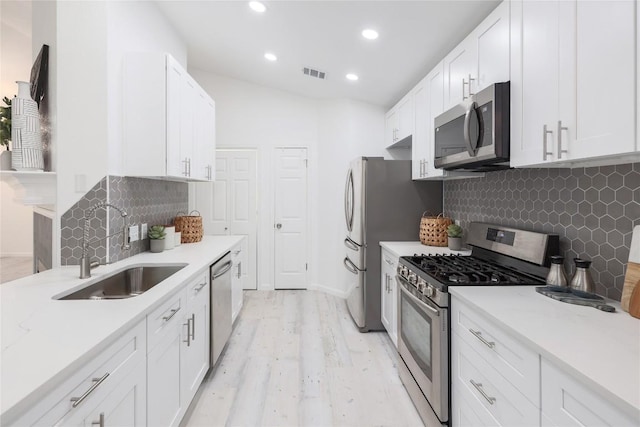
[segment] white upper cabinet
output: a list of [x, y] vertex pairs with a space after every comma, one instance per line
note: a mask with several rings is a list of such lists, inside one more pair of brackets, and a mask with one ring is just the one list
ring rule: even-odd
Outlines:
[[425, 164], [429, 154], [429, 150], [428, 141], [429, 137], [428, 133], [429, 111], [429, 99], [427, 78], [425, 78], [413, 89], [415, 122], [414, 131], [412, 138], [412, 179], [415, 180], [423, 179], [425, 175]]
[[414, 122], [414, 113], [413, 94], [409, 93], [388, 112], [387, 113], [385, 119], [385, 145], [387, 146], [392, 145], [400, 141], [413, 134]]
[[589, 2], [577, 1], [549, 1], [545, 2], [514, 0], [511, 4], [511, 30], [512, 44], [511, 67], [511, 166], [532, 166], [552, 163], [557, 166], [567, 166], [571, 161], [591, 159], [633, 152], [636, 148], [635, 131], [636, 81], [636, 4], [632, 1]]
[[123, 117], [123, 174], [129, 176], [160, 177], [179, 180], [212, 181], [215, 151], [215, 103], [186, 71], [169, 54], [153, 53], [129, 53], [125, 59], [124, 72]]
[[472, 95], [496, 82], [510, 81], [510, 66], [509, 62], [510, 48], [509, 19], [509, 1], [502, 3], [466, 38], [451, 52], [444, 58], [444, 110], [448, 109], [466, 100]]
[[415, 128], [412, 140], [412, 158], [413, 180], [422, 179], [442, 178], [444, 171], [440, 169], [436, 169], [434, 165], [434, 118], [444, 111], [444, 63], [441, 62], [414, 88]]
[[475, 82], [476, 74], [473, 70], [476, 55], [474, 50], [475, 46], [472, 39], [468, 37], [450, 53], [444, 58], [445, 76], [445, 109], [449, 109], [467, 99], [473, 94], [474, 87], [472, 83]]

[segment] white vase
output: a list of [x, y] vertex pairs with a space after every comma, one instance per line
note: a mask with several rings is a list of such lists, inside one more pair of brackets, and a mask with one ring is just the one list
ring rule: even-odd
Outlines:
[[11, 107], [12, 127], [12, 154], [11, 165], [14, 170], [28, 170], [35, 171], [44, 169], [43, 149], [41, 139], [40, 121], [37, 103], [30, 97], [30, 83], [26, 82], [18, 81], [18, 94], [13, 98]]
[[165, 230], [164, 230], [166, 234], [164, 239], [165, 243], [164, 249], [167, 250], [173, 249], [175, 245], [175, 226], [171, 225], [165, 225]]

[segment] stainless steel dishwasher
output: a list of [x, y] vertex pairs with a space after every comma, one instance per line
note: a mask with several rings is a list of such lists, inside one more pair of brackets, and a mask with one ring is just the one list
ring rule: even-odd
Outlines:
[[223, 256], [210, 267], [211, 289], [210, 298], [211, 296], [211, 313], [210, 317], [211, 321], [210, 329], [211, 333], [210, 356], [210, 366], [214, 367], [220, 356], [231, 334], [232, 328], [232, 292], [231, 285], [232, 281], [231, 274], [232, 261], [230, 251]]

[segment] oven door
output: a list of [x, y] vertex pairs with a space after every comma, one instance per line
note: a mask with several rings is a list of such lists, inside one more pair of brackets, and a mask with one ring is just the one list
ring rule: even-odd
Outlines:
[[427, 303], [419, 298], [417, 290], [400, 276], [396, 276], [399, 290], [398, 309], [398, 350], [401, 357], [410, 371], [417, 384], [439, 419], [443, 422], [448, 422], [448, 355], [448, 309], [439, 307], [433, 303]]

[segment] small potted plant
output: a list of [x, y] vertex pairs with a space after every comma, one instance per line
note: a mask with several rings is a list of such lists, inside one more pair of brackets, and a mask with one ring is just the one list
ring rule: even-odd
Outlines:
[[11, 151], [9, 151], [9, 144], [11, 140], [11, 100], [5, 96], [2, 100], [6, 106], [0, 106], [0, 146], [4, 146], [5, 151], [0, 152], [0, 170], [11, 170]]
[[450, 224], [447, 229], [448, 241], [448, 245], [449, 249], [456, 251], [460, 251], [462, 248], [462, 237], [463, 231], [462, 227], [457, 224]]
[[165, 244], [164, 240], [166, 235], [165, 228], [163, 225], [153, 225], [149, 228], [148, 235], [150, 242], [150, 248], [151, 252], [156, 253], [162, 252], [165, 248]]

